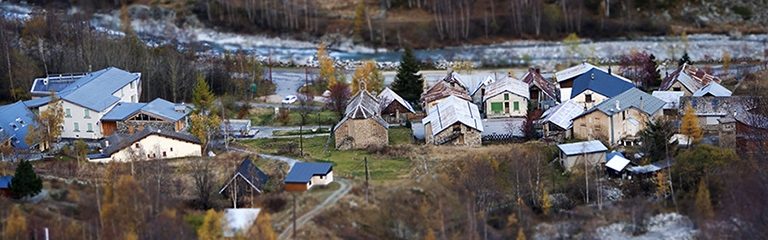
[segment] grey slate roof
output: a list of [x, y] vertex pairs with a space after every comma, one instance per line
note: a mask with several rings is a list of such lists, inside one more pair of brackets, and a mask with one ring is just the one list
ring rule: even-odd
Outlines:
[[694, 110], [695, 114], [698, 116], [723, 116], [744, 110], [745, 109], [749, 109], [755, 104], [756, 100], [754, 97], [748, 96], [711, 97], [707, 96], [705, 97], [682, 97], [680, 101], [680, 107], [679, 111], [680, 115], [684, 115], [686, 106], [690, 105]]
[[104, 140], [109, 141], [110, 145], [103, 149], [102, 154], [101, 152], [102, 157], [108, 157], [117, 152], [147, 137], [152, 135], [156, 135], [165, 137], [197, 144], [201, 143], [199, 139], [191, 134], [171, 131], [167, 131], [157, 130], [149, 128], [146, 128], [142, 131], [129, 135], [117, 134], [113, 134]]
[[692, 96], [696, 97], [707, 96], [713, 96], [720, 97], [731, 96], [732, 92], [721, 85], [715, 82], [711, 82], [705, 86], [694, 92], [693, 92]]
[[388, 106], [393, 102], [397, 102], [410, 111], [410, 112], [415, 113], [415, 111], [411, 105], [411, 104], [406, 101], [400, 96], [388, 87], [386, 87], [378, 96], [378, 97], [381, 102], [381, 106], [384, 107]]
[[570, 156], [580, 154], [600, 152], [605, 152], [608, 150], [600, 141], [596, 140], [592, 140], [590, 141], [586, 141], [573, 143], [563, 144], [558, 145], [558, 147], [565, 155]]
[[360, 91], [351, 99], [346, 107], [345, 114], [341, 121], [334, 127], [334, 129], [338, 128], [341, 124], [350, 119], [366, 119], [370, 118], [374, 120], [379, 124], [386, 128], [389, 126], [385, 120], [380, 116], [381, 106], [378, 99], [372, 95], [367, 91], [367, 90], [362, 90]]
[[545, 123], [550, 122], [565, 130], [570, 129], [574, 118], [580, 115], [585, 111], [583, 106], [581, 106], [570, 99], [562, 103], [545, 111], [542, 115], [540, 122]]
[[684, 96], [684, 93], [681, 91], [652, 91], [652, 96], [656, 97], [666, 102], [664, 109], [677, 109], [680, 105], [680, 98]]
[[556, 83], [545, 78], [541, 74], [539, 69], [529, 68], [527, 72], [521, 77], [521, 81], [525, 82], [525, 83], [529, 84], [529, 88], [535, 86], [539, 88], [545, 94], [556, 101], [560, 102], [560, 94], [559, 89]]
[[482, 132], [484, 131], [482, 120], [477, 105], [455, 96], [450, 96], [439, 102], [435, 107], [434, 106], [422, 121], [425, 127], [427, 123], [431, 123], [432, 136], [436, 135], [456, 123], [461, 123]]
[[140, 78], [140, 74], [136, 73], [131, 73], [114, 67], [110, 67], [94, 72], [90, 73], [71, 84], [59, 92], [62, 99], [92, 110], [101, 112], [109, 107], [113, 104], [119, 101], [118, 97], [111, 95], [131, 82]]
[[529, 85], [519, 80], [509, 77], [504, 77], [495, 81], [487, 86], [485, 95], [483, 97], [484, 102], [498, 95], [506, 92], [514, 94], [522, 97], [526, 99], [530, 99], [529, 89]]
[[175, 112], [175, 108], [176, 104], [160, 98], [158, 98], [148, 103], [130, 103], [120, 102], [101, 118], [102, 120], [113, 121], [119, 121], [124, 120], [141, 112], [163, 119], [170, 122], [175, 122], [184, 118], [188, 113]]
[[312, 163], [304, 162], [297, 162], [291, 169], [287, 175], [285, 179], [285, 183], [305, 183], [309, 182], [312, 176], [322, 176], [327, 174], [332, 171], [332, 163], [320, 163], [316, 162]]
[[609, 116], [625, 110], [629, 108], [634, 108], [649, 115], [652, 115], [664, 107], [666, 103], [662, 100], [646, 93], [636, 88], [632, 88], [616, 96], [602, 102], [585, 113], [589, 113], [598, 110], [605, 113]]
[[28, 146], [25, 140], [30, 124], [34, 125], [35, 124], [34, 120], [35, 116], [21, 100], [15, 103], [0, 106], [0, 143], [10, 139], [13, 147], [19, 149], [27, 149], [31, 146]]

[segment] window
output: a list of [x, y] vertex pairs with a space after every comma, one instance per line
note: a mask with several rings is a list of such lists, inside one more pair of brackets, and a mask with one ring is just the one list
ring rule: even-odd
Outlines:
[[513, 103], [513, 107], [514, 111], [519, 111], [520, 109], [519, 103], [520, 102], [516, 101]]
[[590, 103], [593, 101], [592, 96], [591, 94], [585, 94], [585, 102]]
[[163, 157], [167, 157], [167, 153], [164, 151], [163, 150], [162, 155]]
[[75, 122], [74, 125], [74, 132], [79, 132], [79, 123]]
[[92, 123], [87, 123], [87, 132], [93, 132], [93, 127]]
[[136, 102], [136, 97], [137, 96], [133, 95], [131, 97], [131, 102]]
[[173, 150], [172, 146], [170, 149], [171, 153]]
[[65, 117], [70, 118], [71, 118], [71, 109], [67, 108], [66, 110], [65, 108]]
[[9, 124], [14, 130], [18, 130], [18, 126], [12, 123]]
[[136, 143], [135, 146], [135, 148], [140, 148], [140, 147], [139, 143]]
[[84, 109], [84, 118], [86, 119], [90, 119], [90, 111], [88, 109]]
[[681, 88], [679, 87], [673, 87], [673, 91], [681, 91]]
[[509, 113], [511, 111], [509, 110], [510, 108], [509, 102], [505, 102], [504, 105], [504, 111], [505, 113]]
[[509, 94], [505, 93], [504, 96], [504, 100], [509, 100]]
[[501, 102], [495, 102], [491, 103], [491, 112], [495, 113], [499, 113], [503, 111], [503, 106]]
[[626, 111], [622, 111], [622, 120], [626, 120]]

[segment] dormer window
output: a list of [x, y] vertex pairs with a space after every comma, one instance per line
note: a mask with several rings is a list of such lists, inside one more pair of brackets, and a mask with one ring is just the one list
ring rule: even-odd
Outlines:
[[593, 94], [585, 94], [585, 102], [589, 103], [593, 102], [592, 95]]
[[18, 130], [18, 128], [16, 124], [11, 123], [9, 124], [14, 130]]

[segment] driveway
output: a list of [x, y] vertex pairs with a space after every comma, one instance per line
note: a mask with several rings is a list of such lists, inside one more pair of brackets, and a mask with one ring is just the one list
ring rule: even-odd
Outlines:
[[[273, 136], [273, 132], [279, 130], [299, 130], [298, 126], [283, 127], [261, 126], [256, 126], [253, 128], [258, 129], [258, 131], [254, 138], [288, 138], [299, 137], [299, 135], [291, 136]], [[327, 132], [323, 134], [305, 134], [304, 137], [317, 136], [325, 136], [329, 135]], [[315, 129], [319, 127], [316, 124], [311, 126], [305, 126], [302, 128], [306, 130], [309, 129]], [[325, 125], [321, 125], [320, 128], [330, 128], [334, 126]]]
[[[339, 189], [334, 192], [327, 198], [321, 203], [316, 206], [311, 210], [303, 215], [297, 218], [296, 222], [297, 226], [297, 232], [304, 225], [311, 220], [330, 206], [336, 203], [339, 199], [347, 194], [351, 189], [351, 184], [345, 179], [336, 178], [336, 182], [337, 182], [341, 185]], [[283, 232], [279, 235], [278, 239], [288, 239], [293, 232], [293, 223], [290, 223]]]

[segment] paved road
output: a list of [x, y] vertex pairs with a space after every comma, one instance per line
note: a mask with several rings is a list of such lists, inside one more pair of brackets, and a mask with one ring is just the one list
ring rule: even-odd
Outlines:
[[[273, 132], [279, 130], [299, 130], [298, 126], [281, 127], [265, 126], [254, 126], [258, 131], [254, 138], [286, 138], [299, 137], [298, 135], [292, 136], [273, 136]], [[308, 126], [303, 126], [303, 129], [314, 129], [318, 127], [317, 125]], [[320, 128], [330, 128], [333, 126], [325, 125], [321, 125]], [[328, 136], [327, 132], [326, 134], [315, 134], [319, 136], [325, 135]], [[306, 137], [309, 137], [313, 135], [303, 135]]]
[[[297, 231], [305, 224], [330, 206], [336, 203], [339, 199], [347, 194], [351, 189], [351, 184], [345, 179], [336, 178], [336, 182], [337, 182], [342, 186], [334, 192], [324, 201], [320, 204], [316, 206], [311, 210], [303, 215], [297, 218], [296, 222], [297, 224]], [[278, 239], [288, 239], [291, 235], [293, 231], [293, 222], [286, 227], [286, 229], [279, 235]]]

